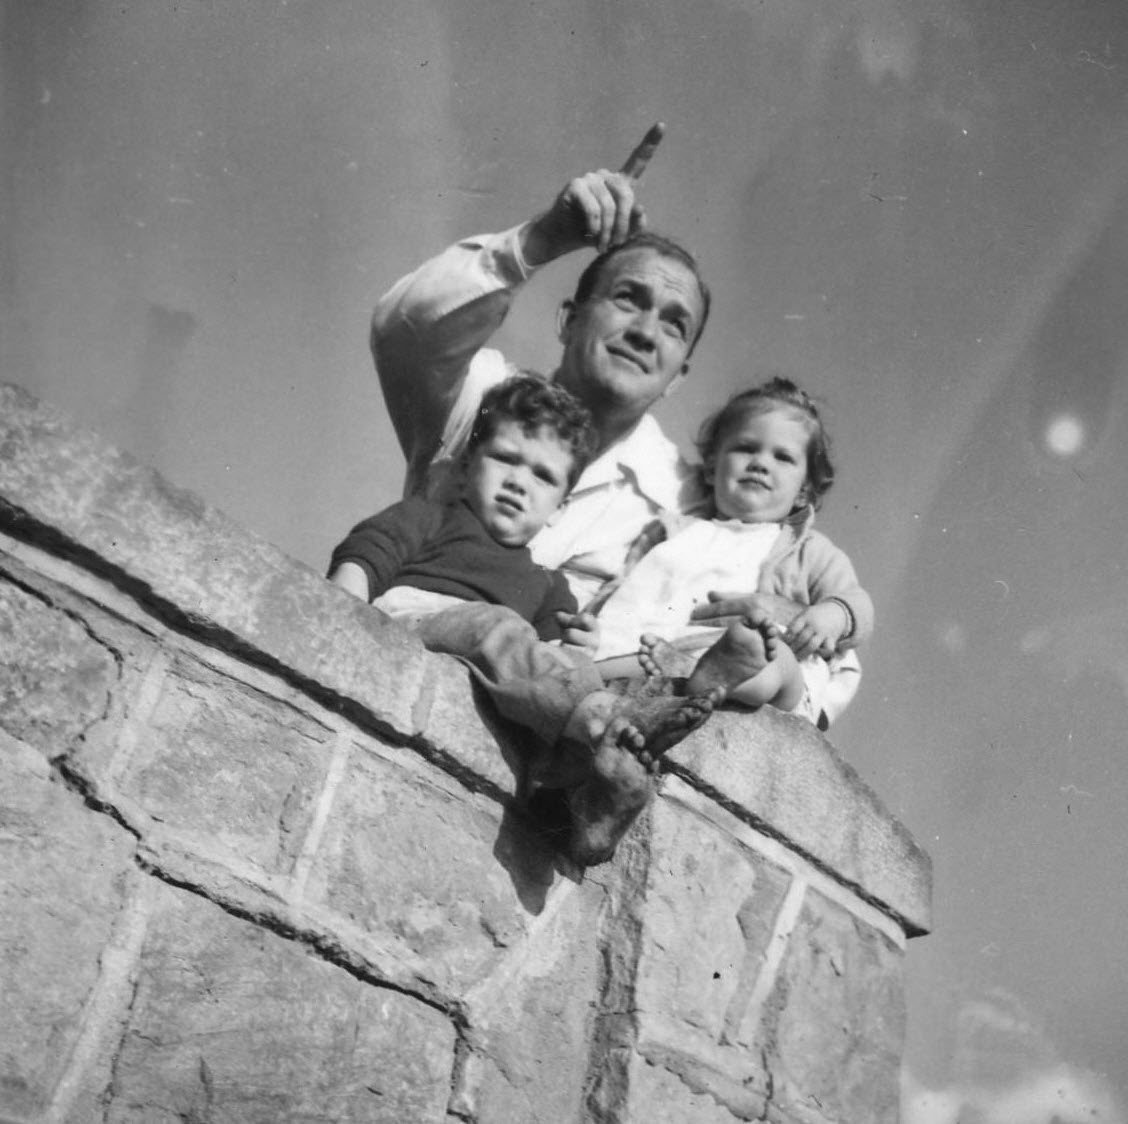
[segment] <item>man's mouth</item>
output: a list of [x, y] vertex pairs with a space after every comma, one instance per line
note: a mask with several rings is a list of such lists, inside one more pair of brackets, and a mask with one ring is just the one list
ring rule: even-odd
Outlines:
[[645, 360], [636, 353], [630, 350], [614, 346], [610, 346], [605, 350], [614, 357], [627, 361], [644, 373], [649, 373], [649, 367]]

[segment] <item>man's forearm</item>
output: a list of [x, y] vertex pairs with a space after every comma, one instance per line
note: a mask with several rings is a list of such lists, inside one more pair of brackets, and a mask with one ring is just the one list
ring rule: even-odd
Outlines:
[[409, 464], [409, 473], [417, 474], [436, 452], [446, 420], [462, 386], [474, 356], [502, 323], [510, 305], [513, 290], [529, 275], [518, 246], [519, 227], [501, 234], [468, 239], [453, 245], [396, 283], [378, 302], [372, 320], [371, 347], [388, 411]]

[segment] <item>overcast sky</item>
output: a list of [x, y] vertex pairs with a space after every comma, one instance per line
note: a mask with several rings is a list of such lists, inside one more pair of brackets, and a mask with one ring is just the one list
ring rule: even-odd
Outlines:
[[[1128, 776], [1123, 757], [1128, 698], [1128, 315], [1128, 5], [1122, 0], [695, 0], [459, 0], [244, 0], [5, 0], [0, 5], [2, 167], [0, 171], [0, 378], [25, 385], [317, 569], [348, 525], [397, 497], [403, 470], [366, 350], [371, 303], [401, 273], [457, 236], [512, 225], [542, 207], [572, 174], [620, 162], [652, 120], [666, 120], [669, 133], [643, 184], [652, 222], [693, 246], [716, 293], [715, 313], [689, 379], [659, 417], [686, 447], [699, 419], [732, 390], [782, 369], [824, 398], [841, 474], [820, 523], [852, 556], [879, 609], [860, 695], [831, 738], [935, 860], [935, 933], [910, 945], [907, 1124], [1022, 1123], [1128, 1120], [1128, 945]], [[550, 371], [555, 359], [551, 317], [582, 263], [549, 267], [521, 296], [500, 342], [514, 360]]]

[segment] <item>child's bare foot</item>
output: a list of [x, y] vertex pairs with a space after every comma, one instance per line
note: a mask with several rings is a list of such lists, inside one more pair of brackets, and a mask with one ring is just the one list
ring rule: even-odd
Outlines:
[[661, 755], [706, 721], [724, 696], [720, 689], [690, 699], [640, 694], [623, 697], [592, 750], [591, 775], [570, 791], [568, 799], [572, 815], [570, 850], [573, 859], [584, 866], [608, 862], [624, 834], [653, 795]]
[[761, 611], [755, 611], [730, 624], [720, 638], [701, 656], [687, 682], [687, 692], [691, 694], [703, 693], [718, 687], [727, 693], [740, 684], [755, 677], [777, 658], [783, 643], [778, 627]]
[[[725, 697], [724, 688], [717, 688], [687, 696], [675, 696], [655, 694], [644, 690], [624, 698], [617, 714], [628, 719], [631, 729], [642, 737], [643, 743], [635, 755], [648, 767], [652, 763], [656, 772], [658, 759], [666, 752], [707, 721], [715, 707], [719, 706]], [[633, 737], [625, 748], [630, 748], [634, 743]]]
[[665, 676], [669, 678], [686, 677], [692, 674], [696, 661], [694, 656], [682, 651], [667, 641], [653, 634], [646, 633], [640, 637], [640, 648], [637, 657], [640, 666], [647, 677]]

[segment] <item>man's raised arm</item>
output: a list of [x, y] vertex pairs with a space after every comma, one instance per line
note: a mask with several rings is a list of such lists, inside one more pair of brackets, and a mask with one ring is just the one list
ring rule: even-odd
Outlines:
[[487, 385], [503, 377], [505, 364], [499, 353], [481, 349], [505, 318], [517, 287], [527, 279], [535, 267], [585, 246], [601, 250], [622, 241], [645, 224], [645, 216], [634, 196], [634, 187], [662, 138], [663, 126], [652, 127], [618, 173], [602, 169], [569, 181], [547, 210], [520, 226], [499, 234], [477, 236], [456, 243], [400, 280], [378, 301], [372, 320], [371, 347], [389, 414], [408, 463], [407, 492], [421, 491], [428, 467], [439, 448], [448, 419], [471, 373]]

